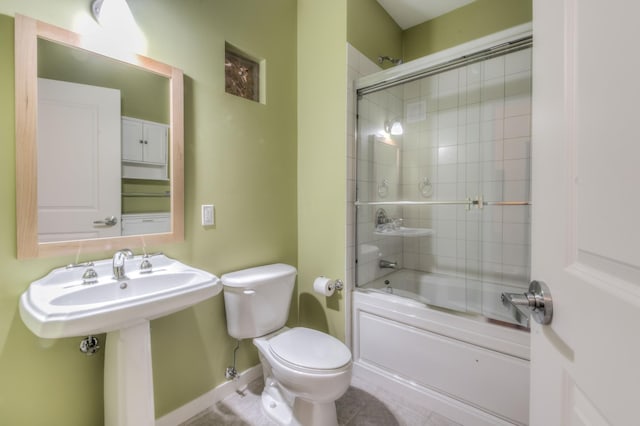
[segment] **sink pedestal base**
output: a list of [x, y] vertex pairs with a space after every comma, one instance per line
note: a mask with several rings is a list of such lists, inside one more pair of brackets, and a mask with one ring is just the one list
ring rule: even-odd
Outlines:
[[130, 327], [107, 333], [105, 355], [104, 380], [104, 412], [106, 426], [154, 426], [155, 420], [150, 331], [149, 320]]

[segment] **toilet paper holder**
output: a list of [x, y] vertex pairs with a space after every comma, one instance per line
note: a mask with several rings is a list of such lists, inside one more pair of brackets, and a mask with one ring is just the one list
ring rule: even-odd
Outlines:
[[332, 279], [325, 276], [318, 276], [313, 283], [313, 292], [327, 297], [331, 297], [336, 291], [341, 291], [344, 287], [344, 282], [339, 279]]

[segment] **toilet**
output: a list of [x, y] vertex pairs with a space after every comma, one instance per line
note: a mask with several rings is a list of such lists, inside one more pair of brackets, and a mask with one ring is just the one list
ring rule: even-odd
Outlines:
[[222, 276], [228, 334], [237, 339], [253, 338], [253, 343], [257, 347], [263, 370], [265, 385], [261, 398], [264, 412], [275, 422], [282, 425], [324, 426], [337, 425], [335, 401], [345, 393], [350, 384], [352, 365], [350, 351], [340, 340], [319, 331], [303, 327], [285, 328], [297, 271], [293, 266], [282, 264], [273, 264], [232, 272]]

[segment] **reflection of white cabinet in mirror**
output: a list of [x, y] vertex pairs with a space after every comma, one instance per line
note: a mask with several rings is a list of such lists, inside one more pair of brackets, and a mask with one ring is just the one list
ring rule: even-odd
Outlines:
[[130, 235], [155, 234], [156, 233], [170, 232], [171, 228], [170, 223], [170, 213], [144, 213], [142, 214], [123, 214], [121, 223], [122, 225], [122, 235], [126, 236]]
[[122, 117], [122, 178], [128, 178], [162, 180], [167, 180], [167, 165], [168, 125], [127, 117]]
[[38, 240], [42, 242], [75, 240], [80, 239], [120, 236], [120, 226], [104, 219], [113, 216], [117, 218], [121, 213], [119, 128], [120, 122], [120, 91], [106, 88], [38, 78]]

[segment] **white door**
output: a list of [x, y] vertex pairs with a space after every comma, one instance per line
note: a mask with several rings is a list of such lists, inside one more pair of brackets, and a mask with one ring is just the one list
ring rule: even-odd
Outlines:
[[638, 113], [640, 90], [638, 44], [640, 40], [640, 2], [625, 0], [534, 0], [533, 99], [533, 144], [532, 278], [546, 282], [553, 298], [554, 316], [549, 326], [531, 325], [531, 424], [535, 426], [576, 425], [640, 425], [640, 233], [640, 131]]
[[[38, 84], [38, 237], [40, 242], [73, 240], [116, 236], [120, 235], [119, 219], [121, 214], [120, 97], [119, 90], [44, 79], [39, 79]], [[119, 221], [113, 224], [97, 223], [113, 216]]]

